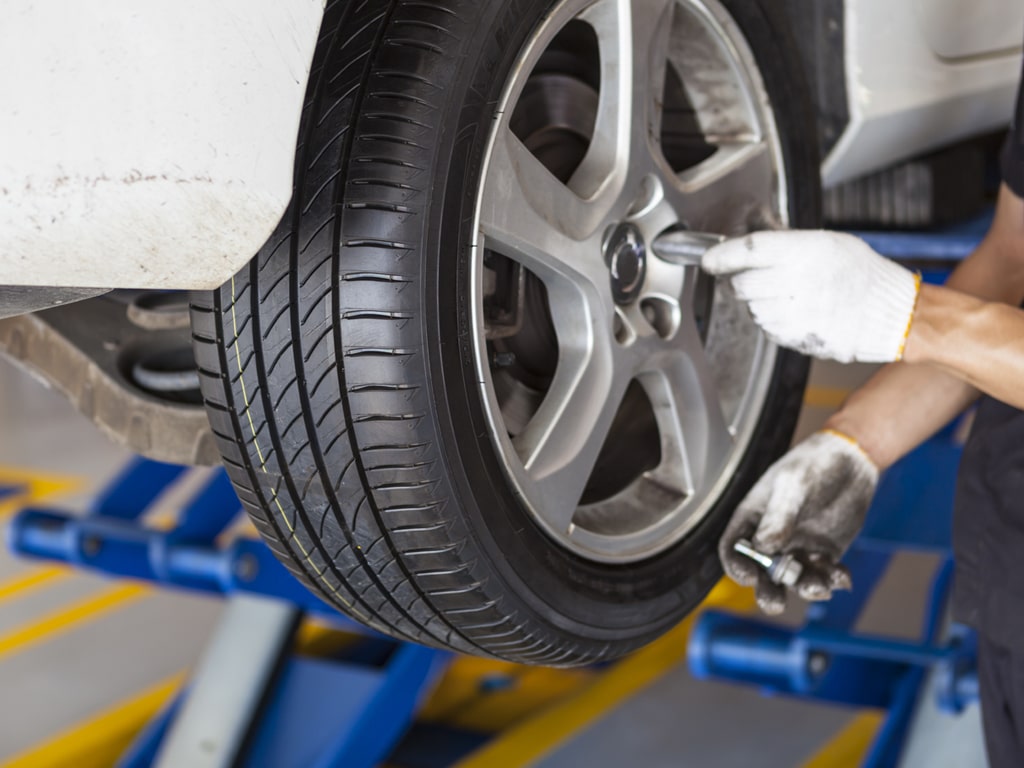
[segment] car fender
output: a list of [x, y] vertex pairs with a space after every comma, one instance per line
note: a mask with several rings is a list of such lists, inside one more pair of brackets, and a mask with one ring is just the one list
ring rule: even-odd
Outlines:
[[0, 43], [0, 285], [214, 289], [241, 268], [270, 236], [290, 200], [298, 123], [324, 6], [323, 0], [176, 0], [172, 3], [102, 0], [96, 2], [13, 0], [5, 5]]

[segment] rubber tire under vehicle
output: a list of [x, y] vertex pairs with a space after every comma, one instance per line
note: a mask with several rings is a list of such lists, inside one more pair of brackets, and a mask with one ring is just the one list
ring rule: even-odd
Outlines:
[[[301, 580], [352, 617], [400, 639], [534, 664], [575, 665], [615, 658], [654, 639], [692, 610], [721, 575], [714, 547], [730, 513], [757, 476], [788, 446], [808, 369], [804, 358], [782, 352], [753, 443], [716, 508], [689, 536], [658, 556], [625, 567], [587, 561], [560, 548], [540, 530], [512, 496], [488, 434], [474, 372], [466, 278], [473, 205], [493, 110], [511, 67], [552, 0], [437, 0], [348, 2], [328, 2], [301, 121], [292, 204], [272, 238], [250, 264], [217, 292], [193, 296], [192, 323], [204, 398], [228, 472], [246, 509], [274, 552]], [[725, 2], [752, 47], [773, 103], [786, 157], [791, 223], [814, 226], [819, 207], [814, 123], [781, 14], [766, 0]]]

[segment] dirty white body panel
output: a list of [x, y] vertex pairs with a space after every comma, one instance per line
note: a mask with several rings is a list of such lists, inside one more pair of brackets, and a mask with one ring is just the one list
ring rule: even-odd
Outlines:
[[165, 4], [146, 0], [13, 0], [5, 5], [0, 44], [0, 285], [104, 287], [213, 288], [243, 266], [270, 235], [290, 199], [296, 135], [312, 56], [323, 11], [323, 0], [177, 0]]
[[1003, 127], [1009, 123], [1021, 70], [1021, 47], [1024, 36], [1024, 4], [1016, 0], [847, 0], [845, 7], [845, 47], [846, 83], [850, 121], [840, 140], [825, 160], [822, 175], [827, 187], [959, 139]]
[[[10, 0], [0, 36], [0, 285], [155, 288], [214, 288], [244, 265], [272, 233], [290, 199], [296, 132], [325, 0], [178, 0], [173, 3], [132, 0], [54, 1]], [[847, 0], [845, 7], [846, 86], [851, 121], [822, 166], [824, 182], [830, 186], [960, 138], [1006, 125], [1019, 78], [1024, 5], [1016, 0]]]

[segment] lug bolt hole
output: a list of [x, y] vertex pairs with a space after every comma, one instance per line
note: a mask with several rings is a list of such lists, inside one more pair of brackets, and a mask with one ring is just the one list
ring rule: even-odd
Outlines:
[[641, 313], [650, 325], [662, 339], [668, 339], [675, 335], [680, 323], [680, 312], [678, 306], [666, 300], [658, 298], [646, 298], [641, 301], [640, 306]]
[[613, 331], [616, 341], [623, 346], [628, 346], [635, 340], [636, 334], [624, 319], [620, 313], [616, 312], [613, 318]]

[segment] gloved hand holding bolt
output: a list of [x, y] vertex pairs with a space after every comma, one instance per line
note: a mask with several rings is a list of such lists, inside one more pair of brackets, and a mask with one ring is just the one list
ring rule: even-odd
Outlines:
[[755, 586], [758, 605], [765, 613], [776, 614], [785, 609], [787, 585], [781, 575], [776, 582], [764, 564], [736, 549], [737, 542], [748, 541], [757, 552], [776, 558], [792, 556], [803, 566], [790, 588], [806, 600], [827, 600], [835, 589], [851, 589], [850, 575], [838, 561], [859, 531], [877, 486], [878, 470], [862, 449], [848, 437], [832, 431], [821, 431], [809, 437], [776, 462], [756, 484], [735, 512], [719, 544], [719, 554], [726, 573], [742, 586]]

